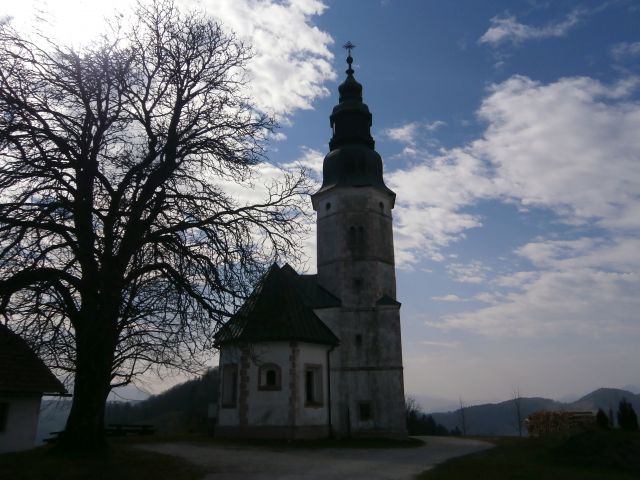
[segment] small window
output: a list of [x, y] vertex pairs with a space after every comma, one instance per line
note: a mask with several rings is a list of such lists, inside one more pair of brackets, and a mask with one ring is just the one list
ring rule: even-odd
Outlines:
[[328, 212], [331, 208], [331, 203], [329, 202], [327, 202], [325, 207]]
[[367, 421], [372, 419], [372, 414], [371, 403], [369, 402], [360, 402], [359, 405], [359, 417], [360, 421]]
[[351, 253], [355, 253], [357, 241], [357, 237], [356, 228], [352, 225], [349, 229], [347, 243], [348, 241], [348, 248], [353, 252]]
[[357, 242], [357, 248], [358, 252], [361, 256], [365, 254], [365, 234], [363, 225], [358, 227]]
[[355, 337], [355, 345], [357, 346], [361, 346], [362, 344], [362, 336], [361, 334], [357, 334]]
[[222, 371], [222, 408], [235, 408], [237, 404], [238, 378], [238, 369], [236, 364], [224, 364]]
[[318, 365], [307, 365], [305, 368], [305, 406], [315, 407], [322, 406], [323, 402], [322, 377], [322, 367]]
[[275, 364], [269, 363], [261, 366], [259, 370], [259, 381], [258, 390], [281, 390], [281, 370], [279, 366]]
[[384, 211], [384, 204], [383, 202], [379, 202], [379, 205], [380, 211]]
[[4, 402], [0, 402], [0, 432], [4, 432], [6, 430], [8, 415], [9, 407], [9, 403]]
[[347, 239], [347, 244], [348, 248], [354, 256], [361, 256], [365, 254], [366, 244], [365, 231], [363, 226], [354, 227], [356, 226], [350, 226]]

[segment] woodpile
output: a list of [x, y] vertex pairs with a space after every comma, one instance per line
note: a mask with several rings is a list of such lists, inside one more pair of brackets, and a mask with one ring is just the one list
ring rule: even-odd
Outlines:
[[529, 415], [525, 421], [529, 436], [536, 437], [572, 433], [596, 427], [595, 413], [591, 411], [541, 411]]

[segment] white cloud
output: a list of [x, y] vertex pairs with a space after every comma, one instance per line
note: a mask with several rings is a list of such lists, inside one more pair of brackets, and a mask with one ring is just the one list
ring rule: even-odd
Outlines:
[[462, 150], [454, 150], [443, 156], [431, 157], [417, 148], [416, 152], [423, 161], [407, 169], [394, 171], [386, 175], [387, 184], [399, 194], [394, 212], [395, 227], [396, 263], [402, 268], [409, 268], [423, 257], [438, 261], [444, 260], [441, 249], [463, 238], [465, 230], [482, 226], [479, 216], [459, 211], [464, 207], [485, 196], [492, 196], [495, 188], [488, 172], [480, 160]]
[[487, 31], [480, 37], [479, 42], [494, 45], [506, 43], [519, 44], [526, 40], [552, 38], [565, 36], [569, 30], [576, 26], [587, 13], [584, 9], [575, 9], [567, 15], [565, 19], [537, 27], [520, 23], [515, 16], [508, 13], [494, 17], [490, 21], [491, 25]]
[[538, 267], [559, 270], [596, 269], [626, 273], [633, 273], [640, 270], [640, 256], [636, 254], [640, 249], [640, 238], [636, 236], [622, 236], [611, 238], [597, 238], [585, 237], [572, 240], [541, 240], [529, 243], [516, 250], [517, 254], [528, 259]]
[[504, 296], [493, 292], [482, 292], [475, 295], [474, 294], [473, 299], [484, 303], [491, 304], [495, 304], [499, 303], [503, 300]]
[[621, 62], [630, 59], [634, 59], [640, 56], [640, 42], [622, 42], [615, 45], [611, 48], [611, 54], [615, 60]]
[[448, 295], [440, 296], [436, 296], [432, 297], [432, 299], [437, 301], [454, 302], [462, 302], [467, 300], [456, 295], [454, 294], [446, 294]]
[[307, 147], [302, 147], [302, 156], [294, 161], [283, 165], [284, 168], [304, 168], [313, 178], [318, 184], [318, 189], [322, 179], [323, 166], [323, 162], [325, 154], [317, 150]]
[[636, 316], [640, 308], [640, 299], [637, 294], [640, 289], [640, 277], [637, 272], [624, 273], [584, 268], [580, 269], [544, 271], [522, 291], [506, 295], [505, 301], [482, 309], [446, 316], [441, 327], [459, 328], [481, 334], [493, 336], [497, 335], [522, 336], [557, 335], [565, 333], [597, 336], [606, 333], [627, 332], [639, 335]]
[[[331, 36], [313, 24], [314, 17], [322, 14], [326, 7], [320, 0], [177, 0], [178, 4], [188, 9], [199, 9], [210, 15], [229, 29], [235, 32], [241, 40], [252, 46], [254, 54], [248, 65], [251, 95], [259, 107], [276, 115], [280, 121], [286, 122], [289, 114], [298, 109], [311, 109], [313, 100], [330, 94], [324, 84], [336, 77], [330, 63], [333, 57], [329, 48], [333, 42]], [[106, 2], [67, 0], [27, 0], [20, 2], [11, 2], [3, 6], [0, 12], [12, 16], [16, 27], [30, 31], [39, 30], [66, 43], [82, 44], [104, 30], [103, 18], [113, 18], [115, 14], [128, 14], [135, 4], [134, 0], [113, 0]]]
[[489, 162], [496, 170], [495, 185], [501, 187], [501, 194], [514, 198], [523, 205], [545, 206], [554, 210], [568, 223], [583, 223], [591, 220], [601, 227], [634, 229], [640, 227], [639, 197], [640, 193], [640, 137], [637, 133], [640, 126], [640, 105], [631, 97], [638, 85], [638, 79], [632, 78], [608, 85], [587, 77], [564, 78], [549, 84], [542, 84], [522, 76], [515, 76], [493, 88], [482, 104], [478, 114], [489, 124], [482, 139], [472, 143], [470, 153]]
[[551, 209], [567, 224], [594, 225], [608, 230], [635, 231], [640, 227], [640, 141], [640, 105], [632, 98], [639, 84], [637, 78], [628, 78], [609, 85], [587, 77], [564, 78], [550, 84], [543, 84], [522, 76], [515, 76], [492, 87], [477, 113], [488, 124], [482, 137], [461, 148], [452, 149], [434, 157], [422, 146], [419, 137], [406, 136], [406, 141], [413, 141], [414, 165], [387, 173], [387, 183], [399, 194], [395, 213], [397, 258], [400, 266], [409, 267], [423, 258], [443, 260], [441, 249], [464, 237], [465, 231], [482, 225], [482, 218], [464, 209], [483, 199], [500, 199], [515, 202], [524, 209], [534, 206]]
[[429, 322], [431, 326], [463, 329], [482, 334], [519, 336], [556, 335], [565, 332], [590, 335], [624, 333], [640, 336], [637, 314], [640, 309], [640, 215], [640, 104], [636, 99], [638, 79], [631, 77], [609, 84], [585, 77], [565, 78], [546, 84], [521, 76], [514, 76], [491, 87], [477, 114], [488, 124], [483, 135], [463, 148], [453, 149], [435, 157], [422, 150], [419, 137], [414, 140], [420, 161], [388, 175], [389, 184], [398, 194], [397, 218], [398, 258], [408, 267], [425, 258], [444, 261], [443, 248], [464, 237], [466, 229], [480, 227], [483, 219], [468, 209], [484, 199], [495, 199], [515, 203], [524, 211], [531, 206], [542, 207], [556, 213], [556, 219], [568, 225], [586, 227], [593, 233], [577, 238], [539, 238], [517, 248], [514, 253], [532, 265], [498, 276], [478, 262], [465, 264], [456, 261], [445, 266], [453, 280], [490, 288], [469, 298], [489, 305]]
[[433, 347], [451, 348], [455, 348], [460, 346], [460, 342], [454, 341], [420, 341], [419, 344], [424, 346]]
[[382, 134], [389, 139], [410, 145], [415, 145], [418, 140], [421, 139], [425, 132], [433, 132], [447, 124], [443, 121], [438, 120], [431, 122], [409, 122], [397, 127], [385, 129]]
[[486, 281], [488, 273], [490, 272], [490, 268], [479, 261], [473, 261], [467, 264], [459, 263], [451, 263], [446, 266], [447, 274], [455, 281], [461, 283], [465, 283], [480, 284]]
[[[516, 272], [512, 275], [500, 277], [492, 282], [498, 286], [506, 286], [516, 290], [488, 302], [492, 306], [445, 317], [439, 327], [444, 328], [459, 328], [488, 335], [528, 336], [568, 334], [597, 335], [618, 333], [640, 335], [640, 326], [637, 322], [637, 313], [640, 309], [640, 258], [637, 254], [640, 249], [640, 237], [621, 237], [610, 239], [584, 237], [573, 240], [540, 240], [529, 243], [518, 249], [517, 253], [542, 269], [535, 272]], [[480, 294], [475, 297], [480, 300], [481, 295], [491, 300], [490, 294]]]

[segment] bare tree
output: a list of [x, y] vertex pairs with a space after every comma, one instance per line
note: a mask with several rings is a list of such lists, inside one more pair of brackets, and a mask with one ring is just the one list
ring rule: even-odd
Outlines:
[[467, 425], [466, 412], [467, 406], [463, 401], [461, 397], [459, 397], [460, 408], [459, 411], [460, 421], [462, 433], [463, 437], [467, 435]]
[[422, 412], [419, 404], [417, 400], [413, 397], [407, 396], [405, 399], [405, 405], [406, 417], [415, 416]]
[[307, 185], [303, 175], [284, 175], [282, 180], [269, 186], [264, 202], [249, 204], [239, 200], [226, 189], [239, 185], [250, 186], [256, 165], [264, 159], [264, 141], [275, 126], [270, 118], [259, 113], [242, 94], [248, 49], [218, 25], [197, 13], [183, 14], [168, 0], [137, 6], [131, 26], [80, 50], [25, 38], [6, 24], [0, 26], [0, 312], [8, 325], [33, 343], [48, 364], [72, 376], [73, 404], [61, 445], [70, 448], [100, 448], [104, 443], [104, 407], [110, 388], [125, 384], [154, 366], [195, 368], [205, 352], [210, 356], [212, 335], [268, 264], [282, 255], [295, 255], [300, 233], [304, 231], [301, 204]]
[[515, 387], [512, 393], [512, 397], [514, 409], [514, 420], [516, 424], [518, 431], [519, 436], [522, 437], [523, 417], [522, 404], [522, 400], [519, 387]]

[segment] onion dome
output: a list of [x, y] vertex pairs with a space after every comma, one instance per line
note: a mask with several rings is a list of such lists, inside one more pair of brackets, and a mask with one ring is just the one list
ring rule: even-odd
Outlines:
[[351, 50], [355, 46], [349, 42], [344, 46], [350, 51], [347, 60], [348, 67], [346, 71], [347, 77], [339, 87], [339, 102], [333, 109], [330, 119], [330, 123], [333, 133], [332, 137], [329, 143], [330, 151], [324, 159], [323, 168], [323, 183], [319, 193], [338, 186], [348, 187], [375, 186], [395, 195], [384, 183], [382, 159], [375, 149], [375, 143], [370, 132], [372, 124], [372, 116], [367, 105], [362, 100], [362, 85], [354, 78], [353, 61]]

